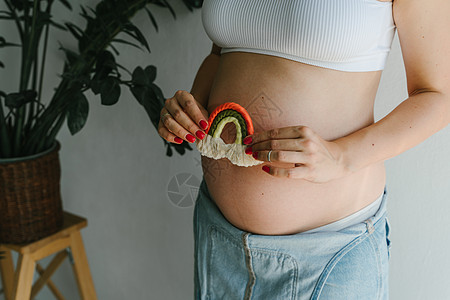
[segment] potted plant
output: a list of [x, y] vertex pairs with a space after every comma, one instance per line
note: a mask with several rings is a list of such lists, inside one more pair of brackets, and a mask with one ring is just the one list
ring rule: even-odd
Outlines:
[[[68, 22], [61, 24], [54, 22], [50, 11], [55, 0], [4, 0], [7, 10], [0, 11], [0, 20], [15, 22], [20, 43], [8, 41], [0, 35], [0, 47], [19, 47], [21, 51], [21, 65], [18, 91], [0, 91], [0, 243], [17, 243], [33, 241], [57, 231], [62, 224], [62, 209], [59, 185], [60, 181], [60, 168], [58, 152], [61, 146], [56, 137], [66, 120], [71, 135], [75, 134], [83, 128], [89, 112], [88, 100], [83, 93], [90, 89], [96, 95], [100, 96], [102, 105], [113, 105], [119, 100], [122, 86], [127, 86], [138, 102], [144, 107], [153, 125], [157, 128], [159, 114], [165, 99], [160, 88], [154, 82], [156, 75], [156, 67], [152, 65], [143, 68], [139, 66], [131, 72], [116, 62], [115, 55], [120, 54], [113, 44], [121, 43], [150, 51], [148, 42], [137, 26], [129, 20], [139, 11], [145, 10], [156, 30], [158, 29], [155, 19], [147, 5], [151, 4], [168, 8], [175, 19], [175, 12], [166, 0], [101, 0], [94, 9], [81, 6], [81, 15], [87, 23], [84, 30], [75, 24]], [[78, 50], [69, 49], [60, 44], [60, 49], [66, 54], [61, 78], [51, 98], [43, 102], [42, 95], [43, 72], [46, 65], [46, 53], [50, 27], [69, 32], [77, 40]], [[172, 156], [172, 147], [182, 155], [186, 149], [192, 150], [188, 144], [172, 144], [162, 139], [167, 148], [166, 154]], [[190, 10], [201, 6], [201, 0], [182, 0]], [[69, 0], [59, 0], [67, 9], [72, 10]], [[116, 37], [120, 32], [131, 37], [131, 41]], [[129, 80], [124, 80], [119, 68], [129, 74]], [[43, 51], [39, 54], [40, 44], [43, 43]], [[6, 64], [0, 61], [0, 71]]]

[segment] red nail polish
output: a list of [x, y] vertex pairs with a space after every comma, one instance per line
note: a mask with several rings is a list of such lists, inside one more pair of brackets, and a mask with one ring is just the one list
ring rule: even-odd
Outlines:
[[263, 166], [262, 169], [263, 170], [268, 173], [270, 173], [270, 167], [268, 166]]
[[187, 134], [186, 137], [187, 140], [192, 143], [196, 141], [194, 140], [196, 140], [194, 136], [190, 134]]
[[174, 138], [174, 139], [176, 143], [181, 144], [183, 141], [181, 138], [177, 137]]
[[253, 156], [256, 160], [258, 156], [258, 154], [257, 156], [258, 152], [256, 150], [253, 154]]
[[205, 136], [205, 135], [202, 131], [198, 130], [196, 133], [196, 135], [199, 139], [203, 139]]
[[248, 154], [252, 154], [252, 147], [248, 147], [245, 149], [245, 153]]
[[252, 142], [252, 138], [253, 137], [249, 136], [245, 138], [244, 137], [243, 143], [246, 144], [250, 144]]
[[201, 120], [200, 123], [200, 125], [202, 129], [206, 129], [207, 127], [208, 126], [206, 121], [205, 120]]

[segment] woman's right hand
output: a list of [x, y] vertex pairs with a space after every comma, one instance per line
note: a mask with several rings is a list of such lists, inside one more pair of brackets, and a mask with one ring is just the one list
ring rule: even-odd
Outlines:
[[183, 90], [178, 90], [173, 97], [166, 99], [165, 104], [160, 113], [160, 118], [158, 126], [158, 132], [160, 136], [169, 142], [180, 144], [185, 140], [191, 143], [195, 142], [196, 138], [203, 139], [206, 133], [204, 131], [208, 126], [207, 122], [209, 114], [205, 108], [197, 102], [191, 93]]

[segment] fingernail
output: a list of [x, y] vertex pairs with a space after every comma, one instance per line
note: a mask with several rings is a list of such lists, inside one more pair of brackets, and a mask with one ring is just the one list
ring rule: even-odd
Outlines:
[[256, 160], [258, 156], [258, 152], [256, 150], [253, 154], [253, 156]]
[[176, 143], [181, 144], [183, 141], [181, 138], [177, 137], [174, 138], [174, 139]]
[[252, 147], [248, 147], [245, 149], [245, 153], [248, 154], [252, 154]]
[[196, 138], [192, 135], [191, 134], [187, 134], [186, 137], [187, 140], [192, 143], [195, 142]]
[[202, 120], [199, 122], [202, 129], [206, 129], [207, 127], [208, 126], [206, 121], [204, 120]]
[[196, 135], [199, 139], [203, 139], [205, 136], [205, 135], [202, 131], [198, 130], [196, 133]]
[[270, 173], [270, 167], [268, 166], [263, 166], [262, 169], [263, 170], [268, 173]]
[[252, 138], [253, 137], [249, 136], [245, 138], [244, 137], [243, 143], [246, 144], [250, 144], [252, 142]]

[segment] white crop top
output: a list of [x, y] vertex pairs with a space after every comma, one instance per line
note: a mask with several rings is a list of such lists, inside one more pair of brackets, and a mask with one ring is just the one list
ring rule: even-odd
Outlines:
[[236, 51], [250, 52], [276, 56], [316, 66], [344, 71], [355, 72], [374, 71], [384, 69], [396, 28], [393, 20], [392, 7], [392, 2], [383, 2], [376, 0], [204, 0], [201, 13], [203, 25], [206, 33], [215, 44], [222, 47], [221, 54]]

